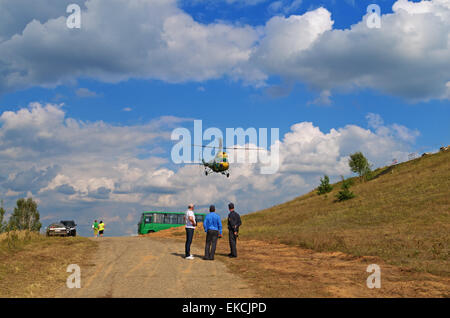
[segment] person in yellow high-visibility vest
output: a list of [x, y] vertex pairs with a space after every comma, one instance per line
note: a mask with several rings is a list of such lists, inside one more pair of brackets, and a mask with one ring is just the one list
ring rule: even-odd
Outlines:
[[104, 237], [103, 236], [105, 225], [102, 220], [101, 222], [100, 220], [99, 227], [99, 231], [100, 237]]
[[98, 237], [99, 227], [98, 221], [96, 220], [95, 220], [92, 226], [92, 228], [94, 232], [94, 237]]

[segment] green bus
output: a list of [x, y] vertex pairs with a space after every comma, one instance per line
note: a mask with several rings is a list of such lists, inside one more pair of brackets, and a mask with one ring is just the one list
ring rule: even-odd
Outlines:
[[[185, 225], [185, 219], [184, 221], [185, 212], [164, 212], [152, 211], [150, 212], [143, 212], [141, 216], [140, 222], [138, 224], [138, 234], [145, 234], [167, 229], [174, 227], [177, 227]], [[206, 215], [205, 213], [195, 213], [196, 222], [203, 222]]]

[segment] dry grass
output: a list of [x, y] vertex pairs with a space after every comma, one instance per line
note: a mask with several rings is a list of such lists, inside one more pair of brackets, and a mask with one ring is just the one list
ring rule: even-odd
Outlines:
[[[294, 246], [279, 244], [258, 240], [238, 240], [238, 251], [239, 257], [231, 259], [227, 257], [229, 250], [228, 239], [224, 237], [218, 241], [215, 260], [224, 262], [230, 270], [245, 279], [259, 297], [281, 297], [285, 298], [312, 297], [444, 297], [450, 297], [450, 278], [413, 271], [408, 269], [387, 264], [380, 258], [367, 256], [358, 257], [339, 252], [318, 252]], [[381, 267], [382, 277], [382, 289], [369, 289], [366, 285], [366, 279], [370, 274], [366, 272], [367, 266], [375, 263]], [[149, 235], [153, 237], [163, 237], [179, 240], [181, 250], [184, 245], [184, 228], [174, 228]], [[204, 247], [206, 236], [200, 227], [195, 233], [193, 244], [200, 248]]]
[[361, 183], [355, 180], [355, 184], [351, 189], [358, 197], [345, 202], [334, 202], [340, 184], [334, 185], [334, 190], [326, 196], [318, 196], [314, 191], [283, 204], [255, 213], [243, 216], [242, 239], [255, 239], [281, 243], [321, 251], [338, 251], [357, 256], [377, 256], [391, 264], [407, 267], [419, 271], [450, 277], [450, 153], [446, 152], [420, 158], [412, 161], [376, 171], [377, 177], [370, 181]]
[[[264, 297], [307, 297], [356, 297], [360, 298], [385, 297], [450, 297], [450, 279], [428, 274], [411, 271], [387, 264], [377, 257], [357, 257], [339, 252], [319, 252], [281, 244], [275, 244], [261, 241], [247, 240], [238, 243], [239, 257], [235, 259], [224, 257], [224, 261], [231, 270], [244, 278]], [[366, 280], [369, 275], [366, 271], [368, 264], [378, 264], [381, 269], [381, 289], [367, 289]], [[219, 252], [225, 248], [228, 242], [224, 242], [219, 248]]]
[[4, 233], [0, 235], [0, 297], [50, 297], [54, 296], [57, 289], [63, 287], [67, 278], [71, 274], [66, 272], [68, 264], [77, 264], [81, 266], [86, 263], [89, 257], [96, 249], [96, 243], [86, 238], [78, 237], [46, 237], [37, 233], [23, 232]]
[[[289, 202], [255, 213], [242, 216], [243, 224], [238, 245], [239, 257], [231, 260], [225, 256], [229, 251], [227, 237], [219, 240], [216, 258], [225, 262], [230, 269], [243, 277], [264, 297], [450, 297], [450, 266], [449, 259], [450, 235], [450, 153], [446, 152], [421, 158], [392, 167], [378, 169], [373, 180], [363, 183], [356, 181], [351, 189], [358, 197], [345, 202], [337, 203], [334, 197], [341, 184], [335, 184], [333, 192], [326, 196], [318, 196], [314, 190]], [[368, 274], [365, 267], [373, 262], [382, 267], [382, 289], [367, 289], [365, 284]], [[184, 228], [174, 228], [151, 235], [184, 240]], [[200, 228], [195, 232], [194, 244], [204, 245], [205, 235]]]

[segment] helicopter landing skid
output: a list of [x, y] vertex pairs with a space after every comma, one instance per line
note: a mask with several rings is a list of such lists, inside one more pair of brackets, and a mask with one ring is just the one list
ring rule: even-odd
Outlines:
[[[204, 170], [205, 176], [208, 176], [210, 173], [215, 172], [215, 171], [211, 169], [205, 168], [205, 172]], [[228, 178], [230, 177], [230, 173], [225, 171], [221, 171], [223, 172], [216, 172], [219, 173], [227, 177]]]

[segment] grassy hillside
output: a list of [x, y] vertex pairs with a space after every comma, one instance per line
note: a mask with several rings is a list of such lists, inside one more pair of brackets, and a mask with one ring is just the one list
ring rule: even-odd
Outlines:
[[0, 298], [5, 297], [50, 297], [54, 296], [56, 290], [65, 286], [65, 282], [70, 273], [65, 272], [69, 264], [77, 264], [81, 266], [87, 266], [87, 262], [91, 254], [96, 252], [97, 243], [82, 237], [47, 237], [38, 233], [32, 232], [20, 231], [0, 234]]
[[450, 276], [450, 151], [423, 157], [391, 167], [382, 168], [375, 171], [375, 178], [367, 182], [359, 182], [355, 177], [355, 183], [351, 189], [357, 196], [352, 200], [341, 202], [335, 202], [335, 194], [339, 191], [340, 185], [335, 183], [333, 191], [326, 196], [318, 196], [315, 190], [286, 203], [264, 210], [243, 216], [241, 238], [277, 242], [322, 251], [340, 251], [358, 256], [379, 256], [388, 263], [445, 276]]

